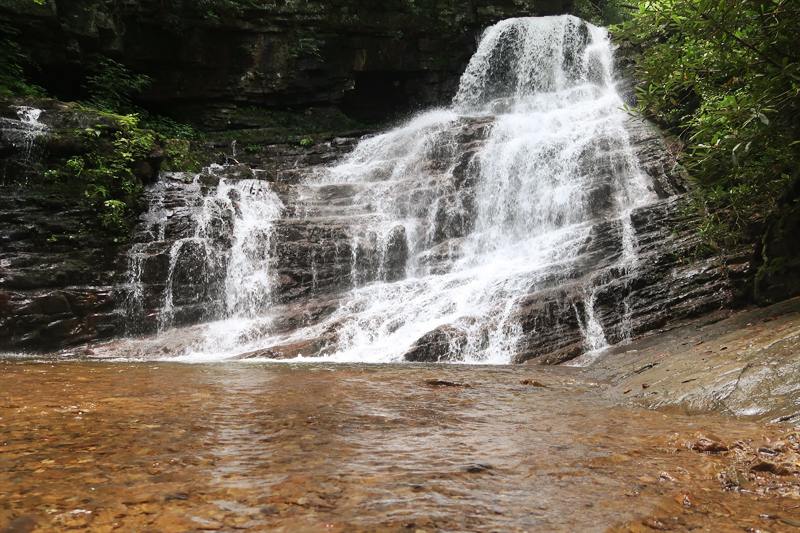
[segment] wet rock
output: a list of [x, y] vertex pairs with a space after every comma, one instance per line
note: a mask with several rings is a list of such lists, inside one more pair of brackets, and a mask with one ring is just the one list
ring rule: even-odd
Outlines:
[[488, 472], [492, 470], [493, 466], [487, 463], [475, 463], [464, 467], [463, 469], [465, 472], [474, 474]]
[[407, 260], [409, 254], [408, 243], [404, 226], [396, 226], [391, 230], [387, 239], [386, 254], [386, 281], [390, 282], [405, 278]]
[[532, 386], [537, 387], [546, 387], [548, 386], [536, 380], [526, 379], [519, 381], [519, 384]]
[[709, 439], [704, 437], [698, 439], [694, 444], [694, 448], [699, 451], [709, 453], [720, 453], [726, 451], [728, 451], [728, 447], [720, 442]]
[[214, 531], [222, 529], [223, 526], [222, 523], [211, 520], [205, 518], [197, 517], [193, 517], [191, 518], [193, 528], [203, 531]]
[[438, 388], [471, 388], [471, 385], [464, 383], [450, 381], [446, 380], [438, 379], [430, 379], [424, 381], [427, 386]]
[[326, 354], [331, 347], [335, 346], [337, 339], [336, 331], [329, 331], [328, 333], [316, 338], [283, 345], [272, 346], [238, 355], [230, 359], [252, 359], [256, 358], [279, 359], [291, 359], [299, 357], [318, 357]]
[[[798, 396], [795, 377], [800, 367], [800, 351], [795, 349], [800, 299], [792, 299], [767, 308], [736, 312], [723, 309], [712, 315], [678, 324], [665, 331], [656, 332], [627, 344], [612, 348], [599, 355], [593, 364], [591, 374], [598, 379], [610, 380], [619, 383], [608, 394], [628, 386], [638, 388], [644, 382], [651, 383], [651, 389], [629, 399], [648, 407], [675, 408], [691, 414], [725, 413], [729, 416], [770, 420], [776, 423], [796, 419]], [[773, 315], [779, 318], [765, 324], [760, 321]], [[742, 443], [729, 445], [730, 449], [743, 447]], [[766, 447], [778, 452], [777, 443]], [[712, 442], [719, 439], [706, 435]], [[776, 396], [774, 390], [785, 391]]]
[[451, 326], [442, 326], [424, 335], [413, 344], [412, 347], [402, 356], [406, 361], [415, 362], [437, 362], [450, 361], [457, 357], [457, 352], [459, 347], [465, 345], [467, 341], [464, 333]]
[[189, 495], [185, 493], [168, 493], [164, 495], [165, 502], [166, 501], [184, 501], [189, 499]]
[[14, 519], [4, 527], [0, 529], [0, 533], [29, 533], [37, 529], [40, 522], [42, 522], [42, 518], [37, 515], [27, 514]]
[[785, 476], [792, 475], [796, 470], [784, 464], [780, 464], [757, 457], [751, 463], [749, 467], [750, 471], [755, 472], [766, 472], [781, 476]]
[[750, 489], [752, 485], [745, 472], [733, 465], [730, 465], [726, 471], [726, 477], [728, 482], [731, 486], [746, 490]]

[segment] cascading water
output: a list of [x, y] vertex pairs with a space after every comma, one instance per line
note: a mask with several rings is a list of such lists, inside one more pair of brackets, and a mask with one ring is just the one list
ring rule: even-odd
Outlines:
[[15, 110], [19, 120], [0, 118], [0, 149], [4, 144], [17, 154], [6, 163], [18, 167], [12, 169], [4, 168], [0, 180], [0, 184], [5, 184], [8, 175], [20, 175], [26, 181], [31, 177], [41, 177], [44, 171], [42, 164], [44, 151], [41, 139], [48, 134], [49, 129], [46, 125], [39, 122], [42, 110], [26, 106], [20, 106]]
[[[381, 362], [430, 360], [499, 364], [512, 362], [525, 336], [518, 311], [523, 300], [535, 292], [578, 282], [577, 300], [572, 302], [587, 352], [603, 347], [607, 339], [594, 311], [597, 284], [636, 263], [635, 238], [629, 217], [632, 210], [655, 199], [631, 149], [621, 99], [614, 87], [611, 46], [605, 31], [571, 16], [505, 20], [487, 29], [461, 81], [453, 106], [421, 114], [402, 127], [362, 141], [340, 165], [318, 170], [315, 176], [294, 188], [295, 208], [281, 223], [305, 227], [336, 228], [350, 240], [336, 244], [335, 258], [349, 255], [349, 291], [338, 295], [335, 311], [312, 325], [277, 331], [265, 317], [272, 294], [268, 237], [264, 245], [237, 238], [241, 245], [259, 248], [243, 262], [228, 261], [225, 288], [230, 319], [210, 325], [183, 356], [187, 359], [223, 358], [253, 351], [264, 356], [313, 356], [335, 361]], [[318, 288], [317, 271], [326, 259], [310, 242], [310, 298]], [[600, 251], [592, 249], [593, 236], [604, 231], [613, 243]], [[605, 257], [605, 267], [594, 271], [598, 256]], [[266, 220], [274, 220], [279, 212], [267, 209]], [[216, 197], [226, 196], [224, 185]]]
[[[127, 323], [147, 328], [140, 318], [148, 305], [144, 279], [150, 271], [165, 270], [163, 296], [154, 317], [158, 331], [164, 331], [176, 325], [202, 318], [207, 320], [232, 317], [240, 319], [256, 318], [272, 304], [272, 289], [274, 282], [271, 266], [274, 243], [274, 224], [284, 207], [267, 182], [251, 179], [228, 181], [214, 177], [215, 168], [211, 167], [205, 176], [197, 176], [191, 184], [177, 180], [161, 180], [150, 193], [150, 208], [144, 216], [139, 241], [128, 252], [128, 279], [120, 287]], [[198, 182], [201, 178], [213, 176], [217, 185], [212, 194], [204, 194], [204, 189]], [[174, 212], [188, 211], [186, 218], [193, 221], [184, 227]], [[171, 192], [178, 190], [181, 201], [176, 204]], [[129, 333], [139, 333], [143, 330], [132, 328]]]

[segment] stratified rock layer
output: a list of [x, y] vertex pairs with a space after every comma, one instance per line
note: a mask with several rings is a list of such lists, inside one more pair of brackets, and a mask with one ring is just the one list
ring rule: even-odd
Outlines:
[[[474, 48], [480, 30], [507, 17], [561, 14], [571, 9], [571, 0], [455, 0], [439, 2], [373, 1], [368, 0], [299, 2], [267, 1], [234, 14], [228, 5], [215, 12], [214, 2], [108, 2], [97, 0], [31, 2], [16, 0], [0, 4], [0, 13], [22, 32], [17, 38], [25, 54], [42, 69], [30, 75], [63, 100], [82, 98], [85, 75], [98, 73], [100, 55], [112, 58], [134, 71], [151, 76], [153, 83], [140, 98], [152, 108], [200, 120], [219, 130], [238, 120], [236, 108], [257, 105], [276, 109], [336, 106], [360, 120], [384, 119], [404, 111], [449, 100], [457, 88], [459, 77]], [[243, 122], [238, 127], [254, 127]]]
[[[244, 164], [220, 166], [201, 174], [169, 173], [144, 191], [144, 212], [129, 244], [118, 248], [88, 242], [78, 227], [86, 215], [76, 208], [76, 199], [23, 191], [2, 197], [3, 276], [0, 282], [0, 339], [7, 349], [50, 349], [93, 342], [121, 334], [144, 334], [226, 316], [225, 280], [231, 252], [236, 214], [224, 211], [198, 237], [198, 213], [217, 193], [221, 179], [228, 183], [263, 181], [285, 206], [275, 222], [271, 249], [275, 286], [269, 302], [279, 319], [272, 323], [273, 332], [287, 332], [325, 320], [339, 306], [342, 295], [353, 286], [405, 278], [411, 250], [403, 226], [393, 227], [387, 237], [371, 231], [375, 216], [358, 183], [310, 186], [306, 181], [320, 163], [333, 162], [352, 149], [356, 139], [336, 138], [306, 146], [272, 145], [261, 147], [270, 157], [240, 156]], [[597, 224], [585, 245], [577, 270], [520, 298], [511, 318], [523, 331], [514, 362], [560, 363], [587, 351], [583, 329], [587, 286], [594, 292], [594, 314], [611, 344], [730, 303], [739, 279], [748, 273], [747, 257], [687, 260], [696, 242], [691, 221], [682, 216], [684, 179], [669, 170], [674, 163], [655, 133], [642, 124], [630, 120], [628, 127], [636, 153], [661, 200], [636, 210], [631, 217], [639, 261], [627, 270], [617, 266], [620, 221], [611, 220]], [[444, 271], [471, 226], [474, 185], [465, 169], [481, 150], [493, 117], [459, 119], [446, 134], [452, 141], [453, 168], [445, 169], [434, 159], [426, 164], [424, 176], [399, 184], [396, 192], [409, 198], [409, 216], [431, 217], [425, 198], [433, 191], [444, 200], [429, 222], [423, 240], [431, 245], [421, 262], [429, 272]], [[437, 329], [419, 340], [405, 356], [410, 361], [453, 360], [465, 342], [458, 324]], [[293, 357], [327, 353], [337, 344], [335, 323], [317, 339], [268, 347], [247, 356]], [[601, 185], [592, 206], [601, 219], [606, 211]], [[130, 278], [134, 265], [137, 277], [134, 297]], [[175, 242], [186, 241], [176, 253]]]
[[[401, 225], [382, 238], [371, 229], [378, 221], [358, 183], [313, 185], [303, 180], [313, 174], [314, 166], [281, 170], [274, 159], [269, 170], [240, 165], [216, 168], [202, 175], [169, 174], [145, 195], [150, 203], [158, 202], [157, 209], [145, 214], [131, 251], [139, 260], [141, 292], [137, 314], [144, 322], [135, 322], [138, 333], [155, 331], [164, 317], [164, 301], [170, 301], [169, 327], [225, 316], [224, 271], [230, 259], [233, 219], [220, 216], [219, 233], [207, 234], [202, 246], [175, 256], [173, 242], [195, 235], [199, 208], [216, 195], [221, 178], [230, 184], [262, 177], [284, 205], [281, 217], [274, 222], [275, 239], [270, 250], [276, 283], [271, 302], [272, 334], [286, 333], [324, 321], [344, 302], [341, 298], [354, 286], [405, 278], [411, 252], [405, 231]], [[558, 272], [518, 299], [508, 323], [518, 324], [521, 334], [514, 361], [554, 364], [570, 360], [589, 350], [585, 332], [587, 291], [593, 293], [593, 313], [609, 343], [617, 343], [727, 305], [749, 266], [747, 257], [687, 259], [697, 244], [692, 221], [684, 216], [683, 178], [668, 170], [675, 167], [656, 134], [643, 124], [631, 121], [627, 126], [641, 165], [650, 175], [661, 199], [631, 213], [637, 263], [620, 267], [621, 220], [598, 222], [583, 246], [582, 256], [568, 273]], [[457, 163], [448, 175], [431, 160], [424, 175], [393, 185], [394, 194], [420, 199], [408, 203], [411, 215], [423, 219], [430, 215], [428, 196], [433, 189], [438, 198], [459, 197], [460, 214], [455, 219], [444, 203], [441, 213], [450, 213], [447, 220], [437, 211], [425, 226], [430, 233], [420, 240], [431, 244], [423, 263], [428, 272], [446, 271], [470, 224], [473, 186]], [[488, 328], [483, 341], [465, 338], [465, 322], [442, 326], [419, 339], [405, 355], [407, 361], [456, 361], [468, 342], [487, 342]], [[330, 323], [318, 337], [269, 346], [239, 356], [283, 358], [329, 354], [338, 343], [337, 323]], [[481, 151], [481, 131], [491, 126], [492, 117], [459, 119], [445, 135], [453, 139], [453, 161], [469, 160]], [[340, 138], [328, 146], [320, 145], [308, 149], [333, 155], [346, 152], [350, 142]], [[221, 269], [214, 272], [196, 272], [211, 248]], [[603, 200], [596, 202], [597, 216], [603, 218]], [[203, 279], [203, 284], [180, 281]]]

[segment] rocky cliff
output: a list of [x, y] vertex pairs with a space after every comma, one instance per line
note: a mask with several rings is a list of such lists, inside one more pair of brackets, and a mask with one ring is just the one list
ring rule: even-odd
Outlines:
[[[103, 242], [86, 224], [79, 197], [45, 186], [3, 196], [2, 256], [0, 338], [7, 349], [48, 349], [80, 345], [122, 334], [147, 334], [224, 316], [226, 271], [230, 268], [235, 214], [221, 204], [209, 226], [208, 207], [233, 193], [220, 190], [222, 178], [227, 184], [260, 182], [279, 198], [283, 207], [269, 238], [269, 252], [274, 258], [276, 284], [268, 304], [280, 318], [271, 325], [275, 334], [324, 321], [342, 304], [341, 298], [352, 285], [403, 278], [409, 253], [406, 235], [399, 226], [396, 235], [381, 239], [369, 230], [369, 205], [358, 199], [358, 185], [325, 186], [312, 193], [303, 184], [320, 165], [334, 162], [352, 150], [358, 139], [345, 137], [319, 141], [306, 147], [289, 144], [264, 146], [258, 154], [243, 153], [201, 173], [169, 172], [143, 191], [141, 214], [128, 244]], [[697, 243], [692, 221], [682, 214], [686, 181], [679, 173], [669, 172], [674, 163], [655, 132], [642, 123], [629, 122], [629, 130], [640, 164], [651, 177], [660, 200], [638, 210], [631, 216], [639, 261], [634, 269], [616, 267], [622, 230], [616, 221], [598, 225], [585, 244], [577, 268], [566, 276], [573, 281], [542, 285], [519, 301], [513, 320], [521, 324], [523, 344], [518, 347], [517, 363], [529, 360], [553, 364], [577, 357], [587, 349], [584, 331], [586, 286], [594, 287], [594, 312], [610, 343], [619, 342], [729, 304], [745, 277], [754, 273], [748, 255], [689, 260]], [[476, 193], [465, 167], [481, 150], [486, 129], [492, 127], [492, 117], [480, 119], [465, 119], [445, 134], [453, 138], [454, 160], [463, 161], [447, 173], [434, 159], [420, 164], [430, 178], [410, 180], [400, 194], [419, 199], [417, 217], [426, 218], [430, 190], [445, 199], [429, 224], [433, 246], [427, 255], [426, 268], [441, 271], [474, 221], [470, 198]], [[405, 358], [414, 361], [449, 360], [452, 346], [460, 342], [459, 329], [446, 325], [421, 338]], [[339, 341], [334, 327], [313, 341], [267, 347], [248, 356], [290, 357], [323, 353]], [[592, 206], [600, 218], [608, 207], [608, 169], [598, 168]], [[457, 215], [447, 199], [461, 198]]]
[[571, 6], [570, 0], [481, 0], [295, 1], [271, 0], [244, 4], [235, 12], [222, 2], [63, 0], [4, 0], [0, 5], [0, 14], [22, 32], [17, 38], [26, 56], [42, 70], [29, 72], [33, 79], [55, 96], [69, 101], [85, 97], [85, 77], [98, 71], [103, 56], [116, 60], [133, 71], [150, 76], [153, 83], [139, 97], [141, 105], [180, 118], [200, 122], [216, 130], [254, 125], [240, 120], [250, 106], [284, 110], [334, 106], [357, 120], [384, 120], [403, 112], [448, 101], [454, 93], [460, 75], [474, 49], [482, 28], [507, 17], [565, 13]]
[[[6, 102], [3, 108], [4, 193], [0, 201], [0, 343], [4, 349], [46, 350], [91, 344], [118, 335], [141, 335], [219, 318], [226, 308], [226, 274], [230, 269], [240, 191], [230, 185], [249, 187], [254, 194], [273, 195], [280, 204], [264, 243], [276, 266], [269, 297], [255, 304], [279, 317], [269, 326], [275, 335], [322, 323], [334, 313], [347, 290], [376, 281], [394, 281], [405, 277], [410, 254], [409, 237], [401, 225], [380, 236], [370, 226], [371, 201], [359, 196], [359, 184], [339, 184], [310, 190], [303, 183], [350, 151], [367, 130], [336, 134], [321, 134], [309, 139], [282, 138], [269, 123], [270, 115], [241, 110], [245, 106], [298, 106], [309, 120], [341, 126], [331, 108], [365, 119], [384, 118], [408, 106], [434, 103], [451, 96], [479, 26], [502, 16], [556, 8], [551, 4], [506, 4], [497, 9], [473, 2], [465, 12], [446, 16], [463, 24], [437, 35], [412, 23], [429, 13], [408, 3], [385, 4], [376, 25], [362, 23], [371, 11], [348, 19], [352, 7], [287, 3], [247, 12], [237, 20], [190, 18], [178, 33], [145, 2], [106, 19], [101, 4], [13, 6], [28, 39], [35, 40], [35, 27], [52, 29], [52, 39], [69, 38], [79, 43], [71, 60], [46, 39], [28, 51], [42, 65], [72, 64], [78, 73], [89, 71], [98, 54], [116, 56], [158, 80], [142, 100], [204, 121], [211, 127], [236, 129], [211, 135], [211, 141], [194, 149], [219, 164], [199, 173], [173, 159], [189, 153], [185, 145], [162, 146], [174, 163], [158, 183], [149, 183], [163, 158], [147, 154], [128, 163], [144, 185], [130, 239], [114, 243], [94, 220], [79, 179], [55, 184], [25, 178], [18, 170], [31, 167], [37, 175], [87, 151], [87, 134], [111, 144], [120, 119], [53, 102], [32, 102], [44, 109], [40, 123], [50, 131], [29, 141], [14, 119], [27, 102]], [[797, 222], [788, 215], [765, 237], [753, 256], [749, 250], [732, 256], [696, 257], [695, 221], [684, 212], [688, 182], [656, 132], [632, 120], [626, 126], [640, 167], [648, 174], [658, 201], [636, 209], [630, 217], [638, 262], [634, 268], [619, 267], [623, 229], [609, 214], [613, 167], [592, 167], [591, 210], [599, 222], [583, 244], [577, 265], [521, 295], [510, 320], [520, 326], [516, 362], [560, 363], [591, 349], [586, 340], [587, 303], [609, 342], [616, 343], [732, 303], [741, 288], [773, 296], [794, 282], [779, 267], [758, 269], [786, 251], [782, 235]], [[475, 184], [466, 169], [479, 158], [495, 117], [462, 117], [445, 132], [450, 168], [435, 156], [417, 163], [422, 178], [398, 184], [394, 192], [407, 199], [408, 216], [420, 220], [426, 229], [423, 267], [432, 273], [442, 270], [474, 223]], [[273, 83], [267, 86], [243, 75], [252, 63], [187, 56], [189, 48], [202, 55], [204, 43], [227, 37], [238, 43], [257, 34], [269, 38], [241, 53], [251, 59], [266, 51]], [[410, 361], [452, 360], [464, 342], [462, 323], [435, 328], [404, 355]], [[321, 355], [341, 341], [335, 322], [315, 338], [269, 346], [244, 356], [291, 357]], [[145, 59], [156, 42], [177, 54], [170, 76]], [[336, 17], [339, 38], [306, 37], [297, 27], [322, 28], [326, 17]], [[128, 41], [135, 25], [175, 40], [169, 47], [153, 36]], [[428, 61], [436, 48], [459, 56], [448, 64]], [[64, 15], [77, 5], [94, 14], [89, 19]], [[78, 21], [95, 20], [83, 39], [76, 38]], [[381, 47], [405, 42], [405, 53], [394, 56]], [[288, 46], [294, 40], [297, 56], [274, 55]], [[216, 64], [207, 92], [198, 85]], [[133, 17], [123, 33], [113, 29], [124, 17]], [[192, 46], [182, 40], [193, 32], [202, 37]], [[302, 65], [314, 65], [321, 70], [311, 77]], [[382, 35], [391, 26], [410, 33]], [[293, 19], [289, 15], [318, 13]]]

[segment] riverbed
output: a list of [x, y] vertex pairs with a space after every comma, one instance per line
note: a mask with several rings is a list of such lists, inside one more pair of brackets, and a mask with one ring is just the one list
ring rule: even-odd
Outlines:
[[[244, 361], [200, 364], [6, 358], [0, 366], [0, 530], [14, 519], [29, 528], [14, 531], [172, 532], [218, 530], [309, 532], [560, 531], [800, 531], [800, 484], [796, 472], [799, 435], [789, 425], [675, 414], [613, 404], [606, 397], [611, 385], [590, 378], [579, 368], [514, 366], [293, 364]], [[757, 457], [789, 471], [749, 471]]]

